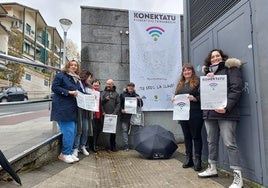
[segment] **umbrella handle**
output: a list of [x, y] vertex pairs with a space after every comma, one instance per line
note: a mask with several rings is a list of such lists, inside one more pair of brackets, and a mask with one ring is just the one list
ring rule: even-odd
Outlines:
[[130, 135], [131, 131], [132, 125], [130, 124], [128, 132], [128, 135]]

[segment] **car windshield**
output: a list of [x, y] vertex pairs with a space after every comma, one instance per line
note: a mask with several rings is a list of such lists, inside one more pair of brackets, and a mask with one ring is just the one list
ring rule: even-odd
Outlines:
[[7, 90], [7, 88], [3, 87], [1, 87], [0, 90], [0, 92], [3, 92]]

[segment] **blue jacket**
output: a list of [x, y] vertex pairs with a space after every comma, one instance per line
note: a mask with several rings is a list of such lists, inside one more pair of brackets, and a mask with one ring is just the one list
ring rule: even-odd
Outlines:
[[79, 90], [81, 91], [80, 83], [79, 82], [75, 83], [75, 82], [71, 76], [65, 73], [61, 72], [57, 74], [56, 75], [52, 84], [52, 90], [54, 94], [52, 102], [51, 119], [51, 121], [77, 121], [77, 113], [78, 109], [76, 99], [73, 95], [68, 94], [68, 91], [73, 90]]

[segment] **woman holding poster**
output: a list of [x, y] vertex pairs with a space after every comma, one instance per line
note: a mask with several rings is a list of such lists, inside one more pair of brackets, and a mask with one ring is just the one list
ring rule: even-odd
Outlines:
[[[202, 112], [200, 107], [199, 84], [199, 79], [196, 74], [194, 68], [191, 64], [185, 64], [182, 68], [182, 72], [178, 83], [175, 91], [175, 95], [184, 94], [189, 94], [188, 98], [190, 101], [190, 115], [189, 120], [180, 120], [179, 122], [181, 126], [184, 136], [185, 145], [186, 151], [186, 160], [183, 165], [183, 168], [188, 168], [194, 166], [195, 171], [201, 171], [201, 161], [202, 143], [201, 130], [203, 125]], [[193, 144], [194, 142], [195, 160], [195, 164], [193, 161]]]
[[[88, 140], [89, 131], [91, 134], [92, 132], [91, 116], [91, 112], [87, 110], [80, 108], [78, 108], [78, 112], [77, 125], [76, 135], [74, 145], [74, 154], [77, 158], [78, 156], [78, 152], [82, 151], [81, 152], [85, 155], [88, 156], [89, 154], [86, 148], [86, 144]], [[80, 76], [81, 80], [80, 84], [83, 91], [83, 93], [88, 94], [87, 89], [91, 87], [91, 79], [93, 75], [92, 74], [90, 71], [84, 69], [83, 71], [82, 69]]]
[[52, 84], [52, 88], [51, 88], [54, 93], [52, 104], [51, 117], [51, 121], [57, 121], [59, 127], [62, 134], [62, 147], [60, 155], [57, 157], [61, 160], [67, 163], [72, 163], [80, 160], [77, 157], [73, 155], [73, 146], [75, 138], [77, 115], [78, 109], [76, 99], [79, 89], [81, 92], [80, 79], [79, 75], [80, 71], [80, 65], [77, 61], [73, 60], [66, 63], [60, 72], [56, 74]]
[[[239, 151], [237, 146], [236, 137], [236, 127], [240, 116], [239, 113], [238, 102], [242, 92], [242, 79], [240, 69], [241, 64], [240, 60], [233, 58], [228, 60], [228, 56], [218, 49], [213, 49], [215, 50], [210, 51], [207, 57], [203, 68], [203, 72], [209, 77], [214, 77], [214, 75], [227, 75], [227, 104], [225, 108], [220, 108], [213, 110], [203, 110], [203, 116], [207, 133], [208, 149], [208, 160], [209, 164], [207, 169], [203, 172], [199, 173], [198, 176], [202, 178], [218, 176], [217, 172], [216, 165], [218, 158], [218, 152], [219, 136], [221, 135], [225, 146], [227, 147], [227, 152], [231, 169], [233, 169], [234, 175], [234, 180], [232, 184], [229, 188], [239, 188], [243, 187], [243, 182], [241, 172], [241, 168]], [[203, 92], [201, 89], [201, 93]]]

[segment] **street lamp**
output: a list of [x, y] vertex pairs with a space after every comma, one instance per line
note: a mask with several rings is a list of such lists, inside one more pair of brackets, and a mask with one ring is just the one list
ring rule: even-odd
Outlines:
[[64, 18], [60, 19], [59, 21], [64, 32], [64, 44], [63, 55], [63, 59], [62, 66], [60, 67], [64, 66], [66, 59], [66, 42], [67, 32], [70, 27], [71, 27], [72, 23], [72, 21], [68, 19]]
[[[66, 60], [66, 44], [67, 32], [70, 27], [71, 27], [72, 23], [72, 21], [68, 19], [64, 18], [60, 19], [59, 21], [64, 32], [64, 43], [63, 56], [63, 60], [61, 64], [61, 69], [64, 65]], [[53, 120], [52, 125], [52, 131], [54, 134], [58, 132], [58, 127], [55, 120], [54, 122]]]

